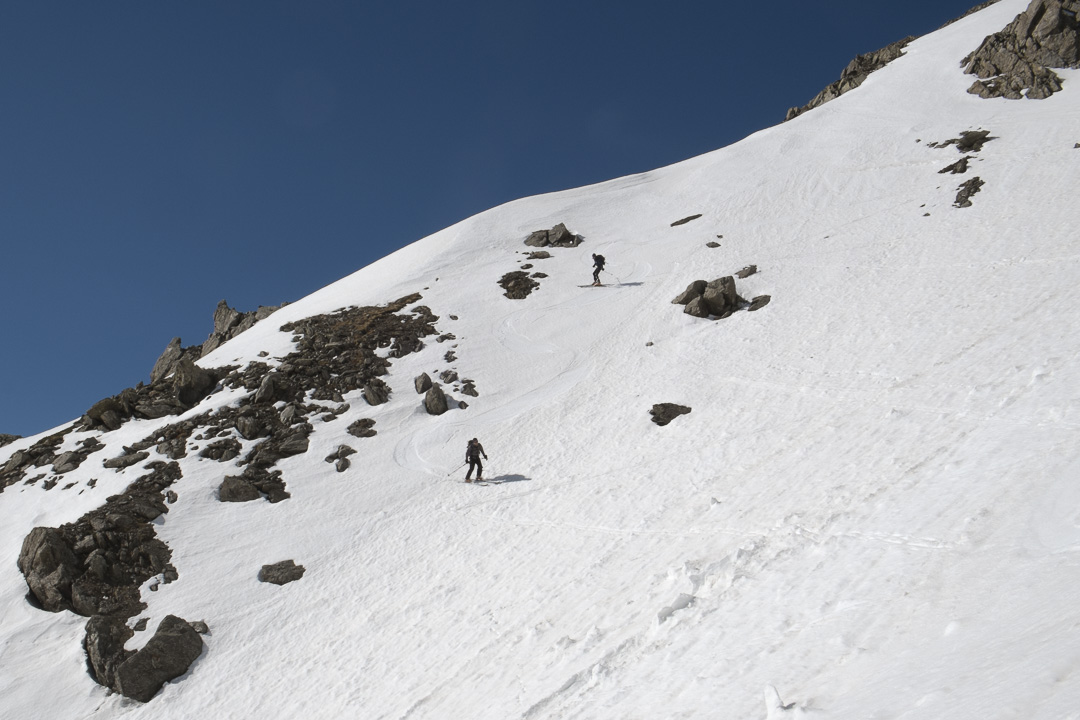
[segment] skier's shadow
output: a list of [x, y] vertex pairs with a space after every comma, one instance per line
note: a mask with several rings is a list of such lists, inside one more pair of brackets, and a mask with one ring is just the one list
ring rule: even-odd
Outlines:
[[491, 478], [486, 478], [484, 482], [492, 484], [501, 484], [514, 482], [531, 481], [531, 478], [522, 475], [512, 474], [502, 475]]

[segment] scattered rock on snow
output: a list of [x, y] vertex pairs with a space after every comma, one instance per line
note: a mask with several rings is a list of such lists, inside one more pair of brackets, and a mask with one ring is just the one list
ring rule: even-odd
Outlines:
[[672, 403], [660, 403], [654, 405], [649, 412], [652, 416], [652, 421], [659, 426], [664, 426], [671, 422], [674, 418], [691, 412], [692, 408]]
[[679, 226], [685, 224], [702, 217], [701, 213], [689, 216], [672, 222], [670, 226], [673, 227]]
[[300, 579], [304, 575], [305, 570], [304, 566], [295, 564], [294, 560], [290, 559], [273, 564], [262, 566], [258, 574], [258, 581], [279, 585], [283, 585]]
[[445, 394], [440, 384], [436, 383], [429, 389], [425, 395], [423, 403], [427, 412], [432, 415], [440, 415], [444, 413], [448, 410], [448, 402]]
[[518, 270], [506, 273], [499, 281], [499, 285], [505, 290], [504, 294], [507, 298], [514, 299], [523, 299], [529, 295], [533, 290], [539, 287], [539, 283], [529, 277], [527, 272]]

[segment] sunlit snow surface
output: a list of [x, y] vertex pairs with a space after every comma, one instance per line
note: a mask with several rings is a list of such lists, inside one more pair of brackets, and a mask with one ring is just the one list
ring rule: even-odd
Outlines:
[[[215, 488], [236, 467], [187, 455], [172, 510], [156, 522], [181, 578], [143, 596], [150, 628], [128, 645], [138, 648], [167, 613], [209, 624], [205, 653], [146, 706], [109, 693], [89, 678], [81, 645], [85, 618], [30, 608], [15, 558], [32, 527], [73, 521], [145, 472], [139, 465], [117, 474], [99, 463], [176, 418], [129, 423], [99, 439], [108, 445], [52, 489], [17, 484], [0, 493], [0, 712], [2, 718], [377, 718], [447, 720], [642, 718], [905, 720], [1080, 717], [1080, 251], [1077, 246], [1080, 121], [1080, 72], [1060, 70], [1066, 89], [1044, 101], [987, 101], [967, 94], [959, 60], [1026, 7], [1028, 0], [1005, 0], [908, 46], [906, 55], [834, 102], [728, 148], [651, 173], [507, 204], [428, 237], [282, 310], [201, 361], [205, 365], [237, 364], [291, 351], [286, 321], [351, 305], [382, 304], [417, 290], [457, 341], [455, 368], [480, 390], [468, 408], [432, 418], [423, 411], [412, 378], [447, 368], [442, 343], [392, 363], [390, 403], [370, 408], [357, 394], [342, 419], [316, 424], [309, 453], [279, 462], [292, 497], [283, 503], [219, 503]], [[751, 263], [761, 272], [739, 282], [740, 295], [772, 295], [766, 308], [715, 322], [691, 318], [670, 301], [692, 281], [728, 275]], [[533, 264], [548, 276], [525, 301], [506, 300], [495, 282], [522, 261], [526, 234], [562, 222], [586, 241]], [[962, 176], [937, 174], [961, 155], [928, 146], [980, 127], [993, 135]], [[476, 435], [490, 456], [487, 487], [462, 484], [464, 444]], [[303, 580], [281, 587], [256, 581], [260, 565], [288, 558], [308, 568]], [[647, 410], [660, 401], [693, 407], [665, 428], [651, 424]], [[969, 209], [952, 208], [958, 185], [977, 174], [986, 183]], [[607, 256], [610, 288], [588, 289], [592, 252]], [[322, 459], [343, 442], [359, 450], [342, 475]], [[344, 428], [360, 417], [376, 418], [378, 436], [357, 441]], [[216, 394], [192, 414], [242, 395]], [[0, 462], [33, 439], [0, 448]]]

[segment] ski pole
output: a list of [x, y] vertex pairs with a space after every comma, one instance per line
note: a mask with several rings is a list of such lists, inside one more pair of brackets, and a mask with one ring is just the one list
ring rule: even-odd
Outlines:
[[622, 280], [617, 276], [610, 272], [606, 270], [603, 271], [603, 272], [615, 278], [617, 282], [621, 285], [622, 284]]
[[465, 461], [454, 469], [447, 473], [445, 477], [448, 477], [463, 468], [468, 461]]

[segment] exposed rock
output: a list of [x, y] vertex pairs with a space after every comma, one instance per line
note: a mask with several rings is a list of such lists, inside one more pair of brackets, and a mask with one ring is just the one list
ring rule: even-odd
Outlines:
[[[91, 675], [100, 685], [112, 688], [116, 688], [116, 671], [119, 665], [132, 656], [135, 652], [124, 650], [124, 644], [135, 634], [122, 617], [95, 616], [87, 620], [83, 645], [86, 654]], [[140, 623], [144, 628], [146, 623], [145, 618]]]
[[737, 294], [735, 282], [733, 276], [726, 276], [712, 281], [708, 284], [702, 296], [711, 314], [720, 318], [727, 317], [746, 302]]
[[546, 251], [534, 251], [527, 254], [527, 260], [534, 260], [547, 259], [553, 257], [550, 253]]
[[549, 230], [541, 230], [532, 232], [525, 241], [525, 245], [536, 247], [577, 247], [582, 242], [583, 238], [570, 232], [562, 222]]
[[105, 460], [102, 464], [105, 468], [114, 469], [120, 469], [132, 466], [148, 458], [150, 453], [144, 452], [139, 452], [133, 454], [123, 455]]
[[702, 318], [708, 318], [710, 314], [709, 308], [705, 302], [704, 297], [699, 295], [695, 297], [685, 305], [684, 312], [692, 316]]
[[449, 369], [442, 372], [439, 377], [442, 382], [446, 384], [451, 384], [457, 381], [459, 376], [457, 372], [451, 369]]
[[744, 279], [748, 277], [757, 273], [758, 269], [756, 265], [748, 265], [734, 274], [740, 279]]
[[432, 415], [440, 415], [444, 413], [448, 410], [448, 402], [445, 394], [440, 385], [436, 383], [426, 393], [424, 399], [424, 406], [427, 412]]
[[461, 392], [462, 394], [474, 397], [478, 397], [478, 393], [475, 387], [474, 381], [467, 379], [462, 381]]
[[208, 395], [214, 388], [217, 383], [217, 378], [212, 371], [196, 366], [189, 355], [184, 355], [178, 362], [173, 373], [173, 381], [175, 398], [183, 405], [189, 408], [195, 405]]
[[21, 438], [21, 436], [16, 435], [4, 434], [0, 434], [0, 447], [3, 447]]
[[268, 317], [281, 307], [260, 306], [257, 311], [242, 313], [228, 306], [226, 300], [221, 300], [216, 307], [214, 314], [214, 329], [199, 350], [199, 357], [207, 355], [226, 341], [246, 331], [256, 323]]
[[706, 246], [713, 249], [718, 248], [721, 246], [719, 242], [714, 241], [710, 241], [706, 243]]
[[943, 174], [947, 173], [954, 174], [964, 174], [968, 169], [969, 158], [965, 156], [959, 160], [938, 171], [939, 174]]
[[347, 458], [349, 455], [355, 454], [356, 450], [346, 445], [339, 445], [336, 450], [325, 458], [325, 462], [329, 463], [333, 463], [341, 459]]
[[242, 449], [241, 443], [234, 438], [226, 438], [214, 442], [210, 444], [199, 453], [200, 457], [216, 460], [220, 462], [226, 462], [238, 457]]
[[761, 295], [753, 298], [748, 308], [748, 311], [755, 311], [760, 309], [766, 305], [771, 301], [771, 296], [767, 295]]
[[985, 38], [979, 47], [962, 61], [966, 73], [975, 75], [979, 78], [967, 91], [985, 98], [1028, 99], [1043, 99], [1060, 90], [1063, 80], [1049, 68], [1080, 68], [1080, 22], [1076, 16], [1080, 11], [1080, 0], [1032, 0], [1028, 8], [1002, 30]]
[[150, 374], [151, 383], [155, 383], [171, 374], [177, 362], [183, 353], [181, 345], [181, 338], [175, 337], [170, 342], [166, 348], [157, 360]]
[[842, 72], [839, 80], [829, 85], [804, 106], [789, 109], [784, 120], [788, 121], [810, 110], [820, 106], [861, 85], [871, 73], [883, 67], [902, 55], [904, 47], [916, 38], [910, 35], [877, 51], [856, 56]]
[[670, 226], [673, 227], [679, 226], [685, 224], [702, 217], [701, 213], [685, 217], [676, 221], [672, 222]]
[[707, 282], [703, 280], [696, 280], [686, 287], [685, 291], [672, 300], [672, 304], [678, 304], [685, 305], [703, 294], [707, 286]]
[[962, 184], [958, 189], [959, 190], [954, 203], [955, 207], [963, 208], [972, 206], [971, 197], [978, 192], [985, 183], [982, 179], [976, 176]]
[[387, 384], [379, 378], [373, 378], [369, 383], [364, 386], [363, 394], [365, 399], [369, 405], [376, 406], [388, 402], [390, 393], [390, 390]]
[[125, 696], [142, 702], [149, 702], [165, 683], [183, 675], [202, 652], [203, 642], [198, 632], [188, 623], [179, 617], [168, 615], [160, 623], [154, 635], [143, 648], [133, 654], [116, 667], [114, 689]]
[[128, 617], [140, 611], [143, 606], [139, 596], [139, 586], [154, 575], [162, 575], [167, 583], [176, 578], [176, 570], [170, 565], [171, 551], [156, 535], [152, 521], [168, 510], [162, 492], [180, 476], [179, 465], [159, 462], [152, 464], [152, 472], [129, 485], [122, 494], [110, 497], [105, 505], [88, 513], [75, 522], [55, 528], [39, 527], [32, 530], [25, 539], [17, 564], [26, 581], [32, 597], [41, 608], [53, 612], [69, 609], [83, 616], [104, 615]]
[[226, 476], [224, 480], [219, 486], [218, 495], [219, 500], [223, 502], [246, 502], [260, 499], [262, 496], [258, 489], [250, 482], [242, 476]]
[[990, 136], [990, 131], [981, 129], [979, 130], [968, 130], [961, 133], [959, 138], [954, 138], [939, 142], [934, 142], [928, 143], [928, 146], [934, 148], [942, 148], [954, 145], [959, 152], [966, 153], [979, 152], [985, 143], [998, 138]]
[[336, 461], [335, 465], [336, 471], [340, 473], [343, 472], [349, 468], [352, 462], [347, 458], [341, 458]]
[[691, 412], [691, 408], [686, 406], [670, 403], [660, 403], [654, 405], [649, 411], [652, 416], [652, 421], [658, 425], [663, 426], [671, 422], [674, 418]]
[[258, 581], [263, 582], [272, 583], [278, 585], [283, 585], [300, 579], [304, 575], [305, 570], [304, 566], [295, 564], [294, 560], [290, 559], [269, 565], [263, 565], [258, 574]]
[[528, 273], [521, 271], [513, 271], [507, 273], [500, 279], [498, 284], [505, 290], [504, 294], [507, 298], [514, 299], [523, 299], [529, 295], [533, 290], [539, 287], [539, 283], [529, 277]]
[[356, 421], [349, 425], [347, 431], [349, 434], [359, 438], [375, 436], [378, 432], [374, 430], [375, 420], [370, 418], [364, 418]]
[[417, 393], [420, 394], [425, 393], [432, 385], [431, 379], [427, 373], [423, 373], [414, 379], [414, 385]]

